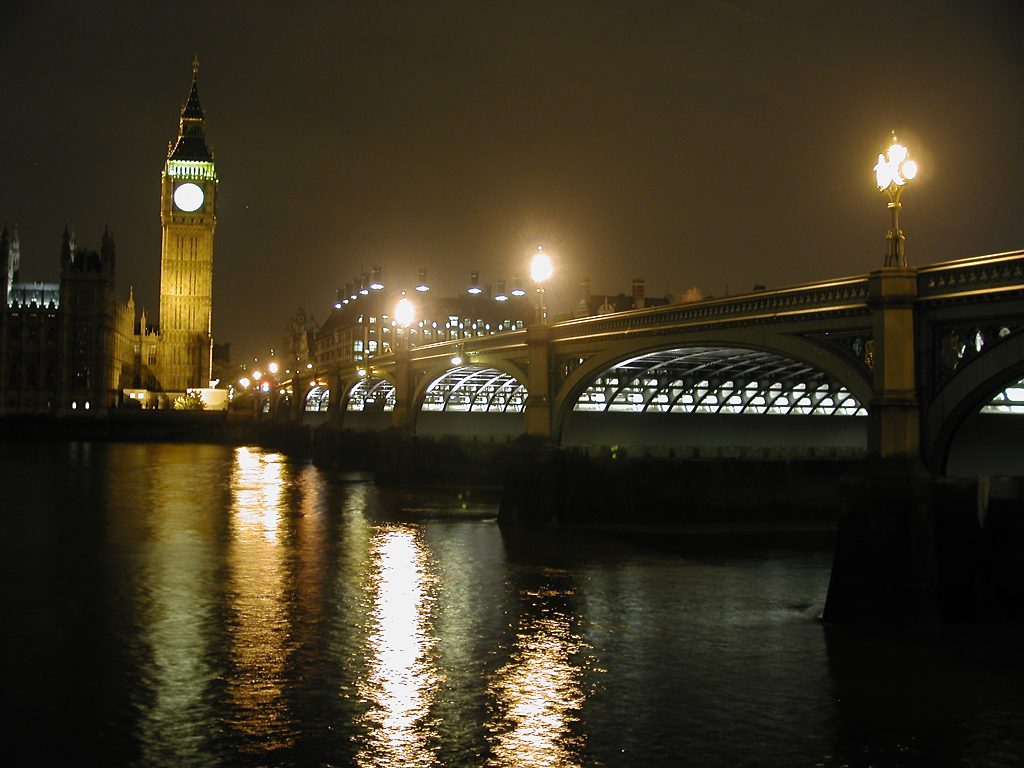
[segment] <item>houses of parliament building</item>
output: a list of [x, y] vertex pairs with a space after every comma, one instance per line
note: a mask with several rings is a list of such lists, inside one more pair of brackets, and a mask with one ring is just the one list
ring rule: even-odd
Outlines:
[[65, 414], [85, 411], [100, 414], [134, 399], [145, 407], [167, 407], [175, 397], [189, 390], [209, 387], [212, 367], [212, 269], [218, 181], [213, 155], [206, 144], [204, 114], [200, 105], [194, 63], [191, 90], [181, 112], [177, 139], [169, 145], [161, 182], [161, 224], [162, 230], [159, 325], [150, 324], [144, 311], [138, 317], [132, 295], [124, 302], [115, 295], [115, 241], [109, 230], [103, 233], [99, 251], [80, 247], [74, 234], [65, 228], [60, 251], [59, 283], [20, 283], [21, 254], [17, 230], [5, 225], [0, 233], [0, 274], [4, 278], [3, 302], [0, 308], [0, 415], [22, 413]]

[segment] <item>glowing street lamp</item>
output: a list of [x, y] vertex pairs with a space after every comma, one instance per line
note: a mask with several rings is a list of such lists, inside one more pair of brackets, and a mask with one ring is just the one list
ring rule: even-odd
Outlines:
[[530, 267], [532, 280], [537, 283], [540, 297], [540, 305], [539, 309], [540, 317], [540, 324], [545, 325], [547, 320], [547, 315], [545, 303], [544, 282], [548, 280], [553, 274], [553, 265], [550, 256], [543, 252], [542, 246], [538, 246], [537, 251], [532, 260]]
[[878, 161], [874, 168], [876, 175], [876, 184], [879, 190], [888, 194], [890, 200], [888, 207], [892, 212], [892, 228], [887, 235], [887, 250], [885, 266], [906, 267], [905, 246], [905, 239], [899, 227], [898, 214], [901, 207], [900, 196], [905, 185], [917, 175], [917, 164], [908, 158], [908, 149], [897, 142], [894, 132], [891, 145], [885, 154], [879, 154]]
[[[415, 308], [411, 301], [403, 295], [398, 302], [395, 309], [394, 315], [397, 325], [396, 331], [398, 335], [404, 330], [407, 336], [409, 327], [415, 319]], [[396, 342], [401, 340], [401, 335], [397, 336]]]
[[372, 279], [369, 285], [369, 289], [376, 291], [382, 290], [385, 287], [381, 281], [381, 267], [377, 266], [373, 268]]
[[453, 366], [461, 366], [465, 360], [466, 356], [464, 344], [457, 344], [456, 350], [450, 361]]

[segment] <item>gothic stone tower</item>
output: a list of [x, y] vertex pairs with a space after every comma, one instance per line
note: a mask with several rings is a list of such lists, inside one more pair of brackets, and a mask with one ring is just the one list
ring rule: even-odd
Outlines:
[[177, 140], [170, 146], [162, 177], [161, 213], [162, 239], [160, 303], [160, 333], [162, 344], [159, 379], [165, 392], [180, 392], [191, 387], [209, 387], [212, 362], [212, 344], [211, 329], [212, 305], [213, 239], [216, 223], [217, 177], [213, 155], [205, 141], [204, 114], [199, 101], [196, 77], [198, 61], [193, 63], [193, 77], [190, 94], [182, 109]]

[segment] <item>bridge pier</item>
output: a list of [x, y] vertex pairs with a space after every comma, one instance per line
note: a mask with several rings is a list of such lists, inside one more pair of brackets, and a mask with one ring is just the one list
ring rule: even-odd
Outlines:
[[930, 624], [940, 621], [934, 526], [934, 479], [920, 460], [920, 426], [916, 379], [914, 309], [917, 298], [917, 269], [908, 267], [886, 267], [869, 274], [867, 303], [872, 313], [872, 397], [868, 409], [868, 458], [843, 476], [843, 513], [838, 526], [836, 550], [824, 618], [839, 623]]
[[412, 370], [410, 350], [404, 347], [400, 347], [394, 351], [395, 361], [393, 371], [395, 390], [395, 404], [392, 416], [392, 427], [409, 434], [413, 432], [415, 410], [413, 406], [414, 384]]
[[837, 530], [836, 548], [823, 619], [835, 623], [910, 625], [931, 625], [940, 621], [934, 519], [934, 478], [917, 460], [872, 457], [860, 463], [841, 478], [843, 510]]
[[344, 390], [347, 384], [337, 372], [332, 371], [327, 373], [328, 391], [328, 400], [327, 423], [333, 427], [341, 427], [343, 424], [343, 398]]
[[868, 305], [872, 312], [873, 351], [872, 362], [873, 395], [868, 408], [868, 449], [884, 459], [920, 460], [920, 426], [916, 379], [914, 308], [917, 298], [917, 269], [908, 267], [889, 267], [872, 272], [869, 276]]
[[413, 404], [414, 384], [410, 350], [405, 347], [399, 347], [394, 350], [395, 361], [393, 371], [395, 390], [395, 405], [392, 414], [392, 424], [381, 435], [375, 482], [379, 485], [392, 486], [405, 484], [416, 476], [416, 447], [413, 432], [415, 414]]
[[297, 374], [293, 377], [292, 386], [292, 397], [290, 402], [289, 415], [289, 421], [298, 424], [302, 424], [305, 413], [305, 401], [311, 379], [308, 377], [302, 377]]
[[868, 305], [872, 312], [873, 351], [872, 362], [872, 398], [869, 404], [868, 441], [870, 456], [842, 477], [843, 509], [837, 532], [837, 543], [824, 617], [828, 622], [919, 626], [974, 619], [984, 614], [983, 593], [987, 588], [980, 570], [984, 556], [981, 551], [976, 496], [960, 494], [926, 469], [921, 459], [921, 427], [917, 375], [915, 313], [918, 285], [916, 268], [888, 267], [870, 273]]
[[544, 440], [550, 440], [552, 434], [551, 379], [551, 357], [550, 353], [551, 331], [548, 325], [535, 325], [527, 328], [527, 342], [529, 353], [528, 381], [527, 388], [529, 393], [524, 408], [525, 431], [527, 435]]
[[506, 526], [530, 526], [551, 524], [558, 519], [559, 483], [555, 463], [556, 452], [552, 437], [552, 370], [550, 349], [551, 329], [546, 325], [534, 325], [527, 328], [527, 342], [529, 353], [527, 397], [524, 407], [525, 433], [511, 443], [505, 475], [505, 485], [498, 517], [499, 524]]

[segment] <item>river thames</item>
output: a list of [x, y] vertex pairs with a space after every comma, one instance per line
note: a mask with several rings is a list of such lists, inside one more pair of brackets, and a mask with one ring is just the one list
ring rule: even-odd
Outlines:
[[497, 496], [473, 489], [403, 491], [378, 488], [364, 476], [327, 471], [259, 449], [203, 445], [1, 442], [4, 672], [6, 755], [29, 749], [34, 765], [87, 763], [114, 766], [516, 766], [1017, 766], [1024, 754], [1024, 631], [1020, 625], [907, 630], [826, 626], [818, 619], [827, 592], [832, 553], [827, 547], [729, 548], [720, 543], [700, 553], [644, 547], [589, 531], [559, 528], [511, 538], [496, 525]]

